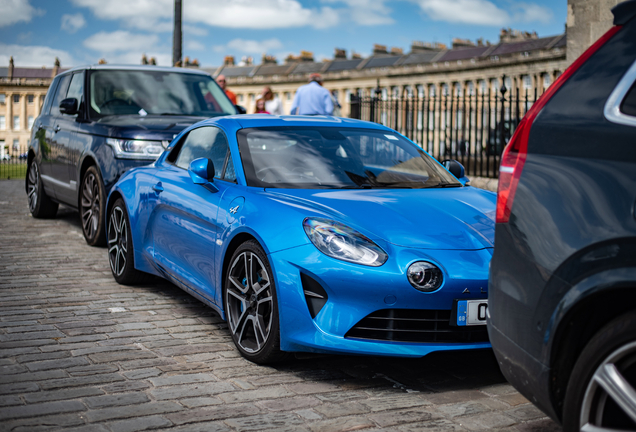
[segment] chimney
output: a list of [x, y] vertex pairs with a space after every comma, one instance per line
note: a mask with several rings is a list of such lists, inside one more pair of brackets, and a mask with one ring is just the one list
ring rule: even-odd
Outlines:
[[107, 64], [107, 61], [103, 58], [101, 58], [98, 62], [98, 64]]
[[151, 57], [149, 61], [149, 64], [152, 65], [157, 65], [156, 59], [155, 57]]
[[373, 55], [383, 54], [387, 54], [387, 48], [385, 45], [375, 44], [373, 46]]
[[403, 55], [403, 49], [398, 47], [391, 47], [390, 52], [393, 55]]
[[475, 47], [475, 43], [468, 39], [453, 38], [452, 43], [452, 49], [470, 48]]
[[313, 52], [312, 52], [301, 50], [300, 55], [300, 60], [303, 62], [313, 62], [314, 60]]
[[60, 61], [58, 57], [55, 58], [54, 66], [52, 72], [52, 78], [53, 78], [59, 73], [60, 65]]
[[142, 55], [141, 64], [143, 65], [147, 65], [149, 64], [148, 59], [145, 53]]
[[335, 48], [334, 57], [334, 59], [346, 59], [346, 50], [344, 49]]
[[262, 59], [262, 64], [277, 64], [277, 60], [275, 56], [271, 55], [263, 54]]
[[225, 56], [224, 59], [224, 65], [227, 66], [234, 66], [235, 64], [235, 60], [233, 56]]
[[351, 59], [355, 60], [359, 60], [363, 58], [362, 57], [361, 54], [353, 52], [352, 51], [351, 58]]
[[12, 80], [14, 71], [14, 61], [12, 55], [10, 58], [8, 72], [8, 79], [11, 80]]

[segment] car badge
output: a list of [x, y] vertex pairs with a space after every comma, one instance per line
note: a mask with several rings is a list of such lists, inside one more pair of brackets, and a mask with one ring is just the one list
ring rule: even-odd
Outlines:
[[230, 208], [230, 213], [232, 214], [236, 214], [239, 208], [238, 204], [237, 206]]
[[470, 292], [468, 288], [464, 288], [466, 289], [461, 293], [466, 294], [470, 294]]

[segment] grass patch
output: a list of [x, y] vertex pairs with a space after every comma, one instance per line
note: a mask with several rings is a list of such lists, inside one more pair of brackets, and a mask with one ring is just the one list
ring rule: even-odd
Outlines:
[[0, 179], [24, 179], [26, 176], [27, 165], [25, 160], [25, 162], [17, 163], [6, 162], [0, 163]]

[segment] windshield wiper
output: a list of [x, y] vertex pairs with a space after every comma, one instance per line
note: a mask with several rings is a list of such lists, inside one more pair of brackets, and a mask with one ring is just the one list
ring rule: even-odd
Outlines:
[[448, 183], [443, 183], [441, 182], [435, 185], [429, 186], [429, 188], [438, 188], [455, 187], [460, 187], [462, 186], [460, 182], [460, 184]]

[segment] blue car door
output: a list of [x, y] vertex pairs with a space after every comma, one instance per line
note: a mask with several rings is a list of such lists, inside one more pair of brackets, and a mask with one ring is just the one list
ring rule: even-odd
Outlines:
[[[216, 242], [219, 225], [217, 221], [218, 208], [223, 192], [230, 184], [222, 179], [229, 154], [227, 140], [223, 132], [218, 128], [210, 126], [204, 126], [193, 130], [177, 144], [166, 160], [168, 163], [165, 169], [157, 171], [153, 188], [158, 197], [154, 213], [150, 223], [153, 240], [155, 262], [168, 276], [212, 302], [217, 303], [215, 257]], [[190, 162], [202, 157], [212, 160], [215, 168], [215, 179], [212, 185], [201, 185], [193, 183], [188, 171]]]

